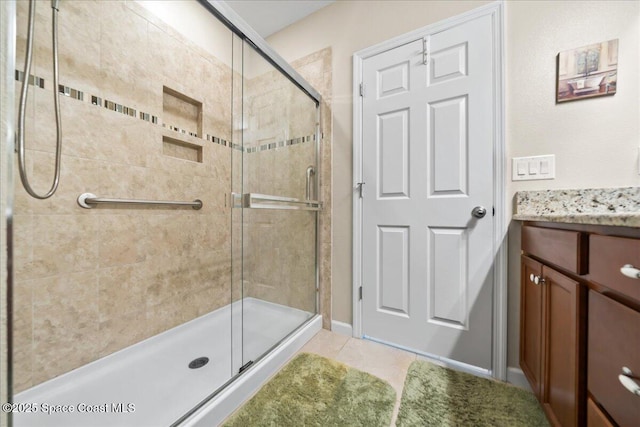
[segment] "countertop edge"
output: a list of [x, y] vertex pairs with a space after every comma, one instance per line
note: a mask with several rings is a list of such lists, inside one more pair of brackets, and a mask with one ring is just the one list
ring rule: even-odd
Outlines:
[[622, 213], [602, 214], [595, 213], [591, 214], [514, 214], [512, 219], [519, 221], [533, 221], [563, 223], [599, 225], [633, 227], [640, 228], [640, 213]]

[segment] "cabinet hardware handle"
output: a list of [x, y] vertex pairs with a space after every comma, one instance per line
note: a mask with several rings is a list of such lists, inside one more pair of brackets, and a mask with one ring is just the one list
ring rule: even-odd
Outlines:
[[626, 276], [633, 279], [639, 279], [640, 277], [640, 269], [635, 268], [632, 264], [627, 264], [620, 268], [621, 273]]
[[632, 378], [635, 378], [631, 370], [627, 366], [622, 368], [623, 373], [618, 376], [620, 383], [630, 392], [636, 395], [636, 396], [640, 396], [640, 385]]
[[530, 275], [530, 281], [533, 282], [534, 282], [534, 278], [536, 277], [532, 272]]
[[545, 283], [545, 279], [539, 276], [534, 276], [534, 278], [533, 280], [536, 285], [543, 285]]

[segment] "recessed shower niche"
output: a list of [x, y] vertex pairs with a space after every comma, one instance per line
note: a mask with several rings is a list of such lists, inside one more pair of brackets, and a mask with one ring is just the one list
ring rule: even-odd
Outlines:
[[203, 162], [203, 157], [202, 153], [203, 147], [195, 144], [189, 143], [173, 138], [167, 136], [163, 136], [163, 155], [185, 160], [201, 163]]
[[163, 86], [163, 126], [178, 132], [201, 138], [203, 135], [203, 103], [167, 86]]

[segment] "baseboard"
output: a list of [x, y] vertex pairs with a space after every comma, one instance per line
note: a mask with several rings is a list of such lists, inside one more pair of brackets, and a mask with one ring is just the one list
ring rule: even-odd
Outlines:
[[520, 368], [512, 367], [507, 367], [507, 382], [519, 387], [527, 390], [532, 391], [530, 386], [523, 372]]
[[350, 324], [334, 320], [332, 320], [331, 323], [331, 328], [332, 332], [333, 332], [351, 337], [353, 336], [353, 332], [352, 325]]

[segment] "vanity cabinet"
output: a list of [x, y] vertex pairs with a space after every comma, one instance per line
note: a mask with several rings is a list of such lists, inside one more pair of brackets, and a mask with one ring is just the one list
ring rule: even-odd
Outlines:
[[520, 357], [521, 367], [551, 424], [556, 426], [621, 427], [640, 426], [640, 229], [634, 228], [534, 222], [524, 222], [522, 229]]
[[551, 268], [523, 255], [522, 259], [521, 328], [521, 366], [552, 425], [567, 426], [581, 425], [583, 415], [582, 404], [584, 359], [581, 355], [584, 347], [584, 325], [580, 318], [584, 316], [585, 304], [584, 288], [578, 282]]

